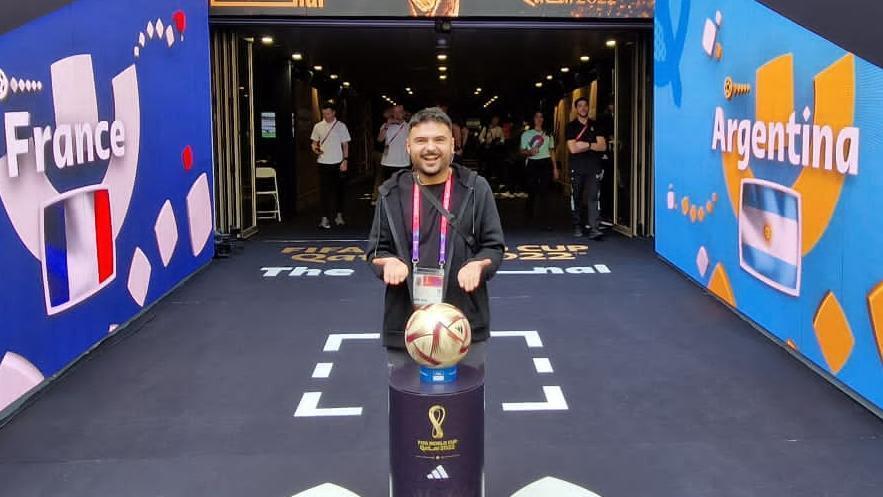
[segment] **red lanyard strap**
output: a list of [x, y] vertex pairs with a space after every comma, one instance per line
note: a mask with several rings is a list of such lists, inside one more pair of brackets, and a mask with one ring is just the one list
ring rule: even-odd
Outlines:
[[576, 136], [575, 141], [579, 141], [589, 126], [588, 122], [587, 122], [582, 129], [578, 135]]
[[[413, 187], [412, 206], [412, 261], [415, 266], [419, 263], [420, 227], [420, 211], [421, 207], [420, 190], [416, 176]], [[440, 238], [439, 261], [439, 266], [443, 268], [446, 261], [446, 244], [448, 225], [448, 219], [443, 214], [441, 217]], [[443, 197], [443, 209], [450, 210], [453, 171], [451, 172], [446, 180]]]

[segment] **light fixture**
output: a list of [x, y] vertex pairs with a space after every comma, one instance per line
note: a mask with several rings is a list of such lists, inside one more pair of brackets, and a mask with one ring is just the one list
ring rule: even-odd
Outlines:
[[606, 41], [606, 46], [609, 47], [615, 47], [616, 45], [616, 40], [614, 39], [610, 39]]
[[475, 91], [477, 92], [475, 93], [479, 93], [483, 90], [482, 89], [481, 87], [477, 87]]
[[566, 73], [570, 71], [570, 68], [565, 66], [563, 67], [561, 67], [560, 70], [562, 73]]
[[448, 57], [447, 54], [437, 54], [437, 60], [442, 61], [446, 61]]
[[584, 56], [580, 56], [579, 60], [582, 62], [588, 62], [590, 59], [590, 57], [586, 55], [582, 55]]
[[540, 88], [544, 85], [543, 84], [542, 82], [536, 82], [535, 85], [535, 87]]
[[411, 92], [411, 88], [410, 87], [406, 87], [405, 90], [409, 92]]
[[447, 75], [445, 74], [441, 74], [440, 76], [439, 74], [439, 79], [441, 80], [445, 80], [447, 79]]
[[316, 71], [321, 71], [323, 70], [323, 66], [319, 65], [314, 65], [313, 68]]
[[551, 81], [553, 79], [553, 75], [550, 74], [546, 76], [546, 79]]
[[264, 36], [261, 38], [261, 42], [265, 45], [272, 45], [274, 40], [273, 39], [271, 36]]
[[446, 72], [448, 68], [446, 67], [448, 66], [439, 66], [438, 69], [441, 72]]
[[328, 77], [330, 77], [330, 79], [334, 80], [338, 79], [338, 75], [336, 74], [332, 74]]
[[350, 83], [348, 81], [344, 81], [342, 84], [343, 87], [348, 88], [350, 87]]
[[292, 59], [296, 61], [300, 61], [304, 58], [303, 57], [302, 53], [298, 52], [296, 52], [292, 54]]

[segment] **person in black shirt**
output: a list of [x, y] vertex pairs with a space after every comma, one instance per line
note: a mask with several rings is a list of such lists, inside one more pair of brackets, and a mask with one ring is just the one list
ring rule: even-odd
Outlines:
[[[414, 270], [442, 270], [441, 301], [457, 306], [470, 321], [474, 343], [488, 339], [490, 331], [490, 310], [487, 282], [496, 272], [502, 260], [505, 246], [501, 224], [492, 191], [487, 181], [472, 170], [453, 163], [454, 145], [451, 120], [437, 107], [417, 112], [410, 121], [407, 146], [413, 169], [399, 171], [382, 184], [367, 248], [368, 260], [377, 275], [386, 285], [383, 331], [383, 345], [396, 349], [404, 348], [404, 328], [421, 293], [415, 291]], [[447, 225], [445, 251], [441, 253], [442, 214], [427, 197], [433, 196], [453, 217]], [[450, 202], [445, 201], [447, 185], [450, 185]], [[418, 226], [419, 234], [415, 239], [412, 226]], [[412, 216], [417, 207], [420, 216]]]
[[588, 204], [588, 221], [589, 231], [588, 235], [590, 239], [597, 239], [601, 237], [602, 233], [599, 228], [599, 216], [597, 202], [599, 187], [597, 176], [601, 170], [601, 156], [607, 146], [602, 130], [598, 129], [595, 122], [588, 117], [589, 109], [588, 101], [584, 96], [575, 101], [574, 106], [577, 112], [577, 118], [569, 123], [566, 128], [566, 141], [569, 154], [569, 161], [571, 172], [571, 216], [574, 229], [574, 236], [583, 236], [580, 210], [582, 203], [583, 196], [587, 194]]

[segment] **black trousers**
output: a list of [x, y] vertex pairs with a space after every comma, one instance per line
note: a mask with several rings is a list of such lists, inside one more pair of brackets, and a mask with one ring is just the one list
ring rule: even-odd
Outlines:
[[550, 211], [550, 189], [553, 178], [552, 163], [550, 158], [528, 160], [525, 172], [525, 182], [526, 192], [528, 195], [526, 205], [526, 212], [529, 217], [534, 217], [538, 216], [540, 220], [549, 223], [551, 222]]
[[337, 213], [343, 213], [346, 190], [346, 186], [347, 174], [340, 171], [340, 164], [319, 164], [320, 188], [321, 216], [333, 219]]
[[570, 200], [571, 214], [571, 219], [573, 226], [582, 226], [581, 211], [582, 213], [582, 201], [585, 197], [588, 205], [587, 214], [587, 224], [593, 230], [599, 230], [599, 217], [598, 204], [599, 182], [597, 178], [598, 171], [597, 168], [590, 168], [585, 170], [571, 171], [571, 196]]

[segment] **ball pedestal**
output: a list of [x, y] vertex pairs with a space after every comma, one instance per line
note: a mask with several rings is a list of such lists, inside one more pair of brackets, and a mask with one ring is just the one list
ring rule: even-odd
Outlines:
[[395, 367], [390, 375], [389, 396], [390, 476], [390, 497], [480, 497], [484, 496], [483, 479], [484, 449], [484, 370], [464, 364], [459, 365], [456, 380], [443, 383], [429, 383], [421, 380], [420, 368], [416, 363]]

